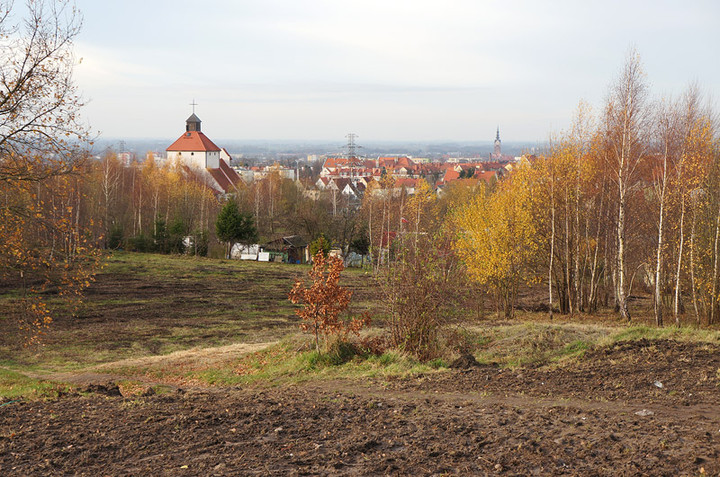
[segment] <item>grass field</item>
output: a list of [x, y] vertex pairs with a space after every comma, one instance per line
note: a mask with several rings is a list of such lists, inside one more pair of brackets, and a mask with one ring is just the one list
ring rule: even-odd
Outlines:
[[[20, 372], [27, 379], [61, 373], [103, 372], [132, 379], [208, 384], [233, 384], [250, 382], [306, 379], [310, 377], [371, 376], [382, 374], [422, 373], [444, 368], [453, 357], [451, 353], [428, 364], [417, 363], [395, 350], [382, 356], [330, 366], [309, 351], [306, 338], [299, 335], [298, 321], [287, 295], [295, 279], [306, 274], [310, 267], [306, 266], [115, 252], [87, 292], [86, 302], [76, 316], [59, 312], [41, 346], [26, 348], [18, 337], [12, 317], [4, 316], [0, 325], [0, 364], [7, 374], [0, 383], [6, 390]], [[549, 364], [578, 355], [598, 344], [607, 344], [617, 340], [649, 337], [717, 341], [719, 332], [686, 328], [659, 329], [643, 325], [628, 328], [609, 315], [581, 318], [580, 322], [548, 322], [544, 313], [521, 312], [517, 320], [505, 321], [492, 318], [492, 311], [480, 320], [476, 309], [458, 302], [453, 309], [452, 332], [469, 345], [478, 361], [506, 366]], [[370, 311], [375, 321], [370, 333], [381, 333], [384, 312], [380, 295], [371, 275], [366, 270], [348, 269], [343, 274], [343, 284], [353, 290], [351, 312]], [[13, 289], [7, 286], [1, 300], [14, 300]], [[6, 396], [18, 395], [18, 386], [1, 393]], [[38, 393], [49, 388], [41, 383]]]
[[[0, 322], [0, 364], [8, 369], [47, 372], [78, 370], [125, 359], [164, 355], [179, 351], [231, 345], [273, 342], [298, 331], [298, 321], [287, 295], [295, 279], [306, 274], [310, 267], [306, 266], [117, 252], [109, 257], [105, 266], [87, 292], [85, 303], [76, 315], [72, 316], [60, 309], [41, 346], [25, 348], [12, 316], [3, 316]], [[343, 282], [354, 292], [353, 309], [357, 310], [371, 308], [376, 301], [371, 277], [362, 270], [350, 269], [344, 273]], [[0, 307], [17, 298], [11, 284], [6, 284], [0, 299]], [[47, 299], [52, 306], [57, 299], [51, 296]]]

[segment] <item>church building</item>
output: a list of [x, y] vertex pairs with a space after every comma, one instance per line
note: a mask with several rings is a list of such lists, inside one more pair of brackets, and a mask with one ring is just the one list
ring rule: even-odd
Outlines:
[[201, 130], [201, 120], [193, 113], [186, 121], [186, 132], [171, 145], [167, 149], [167, 158], [170, 160], [178, 159], [188, 165], [204, 169], [209, 168], [219, 168], [220, 153], [221, 149], [212, 142]]
[[186, 131], [171, 145], [166, 149], [168, 161], [176, 160], [189, 169], [200, 171], [210, 186], [220, 194], [231, 194], [237, 192], [237, 185], [242, 178], [230, 167], [229, 162], [231, 158], [227, 151], [218, 147], [201, 131], [201, 120], [193, 113], [186, 121]]

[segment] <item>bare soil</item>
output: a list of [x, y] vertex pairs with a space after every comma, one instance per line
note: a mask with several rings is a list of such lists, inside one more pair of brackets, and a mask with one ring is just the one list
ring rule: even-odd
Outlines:
[[319, 381], [273, 388], [258, 387], [213, 389], [188, 388], [158, 395], [122, 397], [110, 383], [88, 387], [89, 393], [65, 395], [53, 401], [7, 402], [0, 407], [0, 475], [13, 475], [581, 475], [718, 475], [720, 471], [720, 349], [717, 345], [647, 340], [622, 343], [590, 351], [579, 360], [562, 365], [510, 370], [486, 365], [409, 378], [362, 381]]

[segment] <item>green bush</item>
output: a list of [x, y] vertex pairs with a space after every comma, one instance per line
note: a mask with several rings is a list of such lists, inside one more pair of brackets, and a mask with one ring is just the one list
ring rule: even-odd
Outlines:
[[330, 242], [326, 238], [322, 233], [318, 238], [311, 243], [309, 247], [310, 255], [314, 257], [318, 251], [323, 251], [324, 256], [328, 256], [331, 246]]
[[183, 254], [185, 251], [184, 237], [188, 234], [188, 228], [180, 218], [176, 218], [172, 223], [169, 229], [168, 246], [169, 253]]
[[194, 233], [190, 246], [189, 253], [196, 256], [207, 256], [209, 248], [209, 241], [208, 234], [207, 230], [199, 230]]
[[155, 221], [155, 231], [153, 237], [154, 244], [153, 248], [155, 252], [166, 254], [169, 252], [169, 234], [167, 228], [166, 222], [162, 217], [158, 216]]
[[153, 240], [147, 236], [142, 233], [136, 236], [131, 237], [127, 240], [127, 248], [129, 251], [140, 252], [149, 252], [153, 251], [154, 247]]
[[123, 247], [123, 232], [122, 227], [115, 225], [110, 229], [108, 234], [107, 243], [107, 248], [110, 249], [115, 250], [119, 249]]

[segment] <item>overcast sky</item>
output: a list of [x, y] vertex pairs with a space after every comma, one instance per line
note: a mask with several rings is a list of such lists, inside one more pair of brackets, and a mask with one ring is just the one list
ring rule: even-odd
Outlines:
[[76, 81], [87, 102], [83, 117], [106, 138], [176, 137], [182, 132], [194, 98], [205, 133], [213, 139], [256, 140], [342, 140], [349, 131], [359, 135], [359, 142], [393, 140], [492, 140], [499, 124], [503, 141], [541, 141], [568, 125], [581, 98], [599, 109], [631, 46], [639, 51], [654, 95], [678, 95], [695, 79], [708, 94], [720, 93], [720, 1], [615, 1], [343, 0], [122, 0], [76, 0], [85, 20], [83, 30], [76, 42]]

